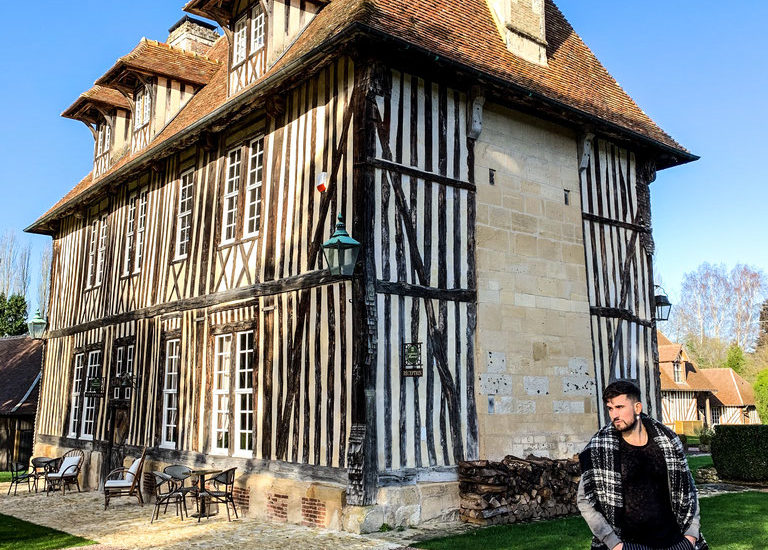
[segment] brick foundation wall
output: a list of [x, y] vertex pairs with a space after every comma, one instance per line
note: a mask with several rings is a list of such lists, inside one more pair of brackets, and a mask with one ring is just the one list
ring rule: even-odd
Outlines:
[[243, 511], [247, 511], [250, 506], [250, 491], [246, 488], [234, 487], [233, 494], [234, 501], [238, 509], [242, 509]]
[[279, 522], [287, 522], [287, 507], [288, 495], [268, 493], [267, 498], [267, 515], [271, 520]]
[[326, 508], [325, 503], [317, 499], [304, 497], [302, 500], [302, 524], [306, 526], [317, 527], [325, 527], [326, 523]]

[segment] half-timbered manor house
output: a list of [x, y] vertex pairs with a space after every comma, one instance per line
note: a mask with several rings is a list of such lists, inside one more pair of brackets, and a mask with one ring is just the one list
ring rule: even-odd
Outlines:
[[[572, 456], [605, 419], [600, 392], [612, 378], [633, 378], [640, 383], [651, 415], [661, 416], [654, 316], [650, 187], [657, 171], [696, 159], [650, 119], [614, 81], [550, 0], [190, 0], [183, 9], [214, 24], [187, 17], [173, 27], [166, 43], [143, 39], [62, 114], [84, 123], [94, 135], [94, 170], [27, 230], [53, 236], [54, 254], [47, 347], [36, 430], [36, 451], [50, 455], [75, 446], [87, 451], [86, 483], [95, 488], [104, 469], [147, 446], [151, 471], [171, 462], [238, 468], [237, 497], [252, 515], [356, 530], [423, 522], [450, 513], [458, 507], [457, 463], [464, 459], [533, 455]], [[340, 215], [361, 250], [353, 276], [331, 275], [322, 253]]]

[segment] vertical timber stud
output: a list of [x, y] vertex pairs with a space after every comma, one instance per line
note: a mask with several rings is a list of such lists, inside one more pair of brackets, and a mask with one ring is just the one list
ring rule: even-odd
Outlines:
[[375, 169], [364, 161], [375, 156], [375, 134], [373, 110], [375, 105], [375, 96], [384, 68], [373, 64], [363, 57], [355, 59], [355, 89], [360, 92], [353, 96], [354, 124], [354, 173], [353, 188], [355, 209], [353, 213], [353, 232], [362, 243], [359, 262], [352, 284], [353, 332], [352, 401], [352, 422], [347, 460], [348, 470], [347, 503], [356, 506], [366, 506], [374, 504], [378, 471], [376, 433], [375, 377], [377, 346], [376, 273], [375, 269], [373, 220], [375, 204]]
[[655, 296], [653, 266], [652, 256], [655, 250], [655, 246], [652, 234], [650, 184], [656, 180], [656, 166], [654, 161], [647, 159], [638, 159], [637, 176], [638, 212], [639, 224], [647, 229], [647, 233], [643, 233], [640, 238], [642, 247], [647, 261], [649, 275], [647, 293], [650, 306], [652, 323], [651, 332], [652, 364], [650, 366], [651, 372], [648, 372], [648, 385], [647, 394], [649, 409], [652, 409], [651, 402], [652, 397], [655, 410], [649, 411], [653, 417], [660, 421], [662, 420], [662, 412], [659, 356], [658, 351], [657, 322], [655, 316]]

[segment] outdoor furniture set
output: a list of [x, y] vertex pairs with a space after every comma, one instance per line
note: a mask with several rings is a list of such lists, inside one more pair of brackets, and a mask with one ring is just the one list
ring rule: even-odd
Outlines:
[[60, 489], [63, 495], [68, 487], [75, 485], [80, 493], [79, 476], [84, 459], [83, 451], [74, 449], [57, 458], [43, 457], [36, 457], [31, 460], [31, 471], [22, 463], [12, 463], [11, 474], [12, 478], [8, 493], [13, 489], [15, 496], [19, 484], [26, 482], [30, 493], [33, 488], [37, 493], [39, 481], [43, 480], [46, 494]]
[[[231, 505], [236, 518], [239, 518], [233, 497], [234, 489], [235, 467], [224, 471], [203, 469], [194, 470], [182, 465], [172, 465], [165, 468], [163, 472], [153, 472], [155, 483], [155, 506], [151, 521], [158, 519], [160, 508], [164, 506], [164, 514], [170, 504], [174, 504], [177, 513], [183, 521], [185, 513], [189, 518], [186, 502], [186, 498], [191, 495], [195, 500], [197, 511], [195, 515], [199, 523], [201, 517], [210, 517], [212, 503], [224, 504], [227, 512], [228, 521], [231, 521], [229, 506]], [[213, 488], [206, 485], [206, 476], [212, 476], [209, 481], [213, 484]]]
[[[153, 472], [155, 487], [155, 504], [151, 521], [157, 520], [162, 506], [166, 513], [170, 503], [175, 506], [177, 515], [183, 520], [185, 514], [189, 517], [186, 502], [187, 497], [194, 497], [197, 511], [195, 515], [198, 519], [212, 515], [212, 504], [224, 504], [230, 522], [230, 504], [235, 518], [239, 518], [234, 499], [234, 484], [236, 468], [224, 470], [200, 469], [194, 470], [182, 465], [172, 465], [165, 468], [163, 472]], [[19, 484], [26, 482], [30, 493], [33, 486], [37, 493], [39, 480], [44, 479], [46, 493], [60, 489], [63, 495], [68, 487], [75, 485], [80, 493], [79, 476], [84, 459], [83, 451], [74, 449], [57, 458], [36, 457], [31, 460], [32, 471], [21, 463], [13, 463], [11, 470], [12, 478], [8, 493], [13, 489], [15, 494]], [[111, 499], [123, 496], [136, 497], [140, 506], [144, 504], [141, 488], [142, 473], [146, 456], [146, 447], [140, 457], [134, 460], [129, 468], [116, 468], [109, 473], [104, 483], [105, 511]], [[211, 486], [206, 484], [206, 476], [210, 477]]]

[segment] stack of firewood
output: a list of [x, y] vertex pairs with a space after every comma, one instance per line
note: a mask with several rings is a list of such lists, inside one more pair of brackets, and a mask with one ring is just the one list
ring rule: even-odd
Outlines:
[[480, 525], [490, 525], [538, 519], [547, 519], [577, 513], [576, 496], [580, 473], [579, 464], [577, 458], [556, 460], [531, 456], [523, 459], [508, 455], [502, 462], [479, 461], [459, 462], [459, 474], [461, 501], [460, 517], [463, 521]]

